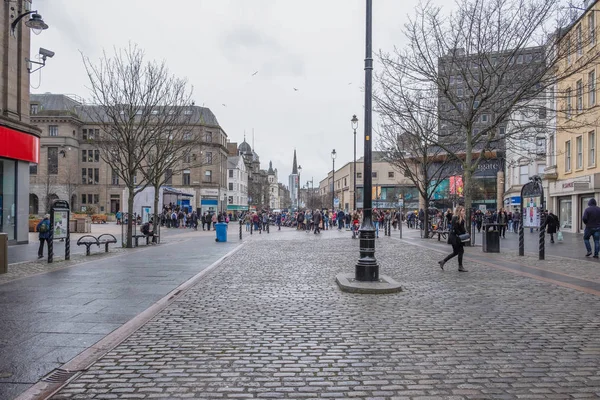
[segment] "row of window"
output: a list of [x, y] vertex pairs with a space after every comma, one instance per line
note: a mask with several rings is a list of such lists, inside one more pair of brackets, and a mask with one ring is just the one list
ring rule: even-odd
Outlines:
[[[588, 91], [587, 96], [587, 106], [588, 108], [592, 107], [596, 105], [596, 99], [595, 70], [593, 70], [588, 73], [588, 82], [587, 87]], [[576, 82], [576, 112], [579, 113], [583, 111], [584, 105], [584, 83], [582, 78]], [[572, 88], [570, 87], [566, 89], [566, 99], [567, 105], [566, 110], [568, 118], [572, 116], [573, 107], [572, 106]]]
[[232, 191], [236, 190], [235, 191], [241, 190], [239, 191], [246, 193], [247, 191], [247, 186], [240, 183], [235, 183], [230, 182], [229, 184], [228, 182], [228, 190]]
[[98, 162], [100, 161], [99, 150], [82, 150], [82, 156], [81, 161], [85, 163], [86, 162]]
[[98, 185], [99, 183], [99, 168], [82, 168], [82, 179], [81, 183], [85, 185]]
[[[595, 131], [592, 131], [587, 134], [587, 146], [588, 160], [587, 167], [596, 167], [596, 154], [595, 150], [596, 144]], [[575, 137], [575, 169], [578, 170], [583, 169], [584, 163], [584, 148], [583, 135]], [[572, 168], [572, 140], [565, 141], [565, 151], [564, 155], [565, 159], [565, 172], [571, 172]]]
[[[99, 129], [94, 129], [88, 128], [90, 129], [82, 129], [82, 140], [93, 140], [94, 138], [99, 136]], [[54, 137], [59, 136], [59, 131], [57, 125], [49, 125], [48, 132], [49, 132], [49, 136]], [[212, 132], [205, 132], [204, 136], [205, 142], [212, 143], [213, 140], [213, 136]], [[183, 135], [183, 140], [192, 140], [193, 136], [192, 132], [185, 132]]]
[[99, 195], [97, 194], [81, 194], [81, 204], [86, 204], [95, 205], [99, 203]]
[[[592, 47], [596, 44], [595, 23], [595, 18], [594, 9], [587, 15], [587, 23], [589, 46]], [[576, 53], [578, 58], [583, 55], [583, 49], [584, 45], [583, 41], [584, 37], [583, 30], [583, 23], [579, 23], [575, 28]], [[573, 61], [572, 54], [573, 54], [572, 43], [572, 38], [573, 34], [570, 34], [566, 39], [567, 65], [571, 65]]]

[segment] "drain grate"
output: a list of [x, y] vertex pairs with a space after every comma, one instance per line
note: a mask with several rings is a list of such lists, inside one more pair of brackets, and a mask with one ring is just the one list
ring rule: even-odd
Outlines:
[[45, 382], [56, 383], [62, 383], [67, 381], [77, 374], [77, 371], [69, 371], [61, 369], [55, 369], [41, 380]]

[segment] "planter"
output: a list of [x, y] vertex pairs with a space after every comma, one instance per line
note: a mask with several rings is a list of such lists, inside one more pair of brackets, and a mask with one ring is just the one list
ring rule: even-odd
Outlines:
[[116, 222], [116, 216], [114, 214], [110, 215], [111, 214], [107, 215], [106, 214], [107, 220], [105, 221], [110, 222]]
[[92, 223], [103, 223], [103, 224], [107, 222], [107, 216], [103, 214], [95, 214], [91, 216], [91, 219]]
[[29, 232], [36, 232], [36, 228], [39, 223], [43, 219], [30, 219], [28, 220], [29, 228]]

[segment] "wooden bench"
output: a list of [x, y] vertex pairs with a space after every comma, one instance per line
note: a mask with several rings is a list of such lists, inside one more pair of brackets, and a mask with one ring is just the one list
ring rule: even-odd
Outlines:
[[117, 243], [117, 240], [115, 236], [111, 234], [103, 234], [99, 236], [98, 235], [97, 242], [98, 240], [98, 245], [104, 244], [105, 246], [105, 252], [108, 252], [109, 246], [109, 244], [114, 243], [112, 244]]
[[85, 245], [86, 247], [86, 256], [90, 256], [90, 246], [93, 245], [99, 245], [98, 239], [95, 236], [91, 235], [84, 235], [77, 240], [77, 244], [78, 246]]

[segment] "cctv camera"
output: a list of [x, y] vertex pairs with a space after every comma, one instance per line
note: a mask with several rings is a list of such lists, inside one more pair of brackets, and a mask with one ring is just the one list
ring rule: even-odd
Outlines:
[[55, 54], [54, 52], [43, 48], [40, 48], [39, 50], [39, 54], [45, 57], [49, 57], [52, 58]]

